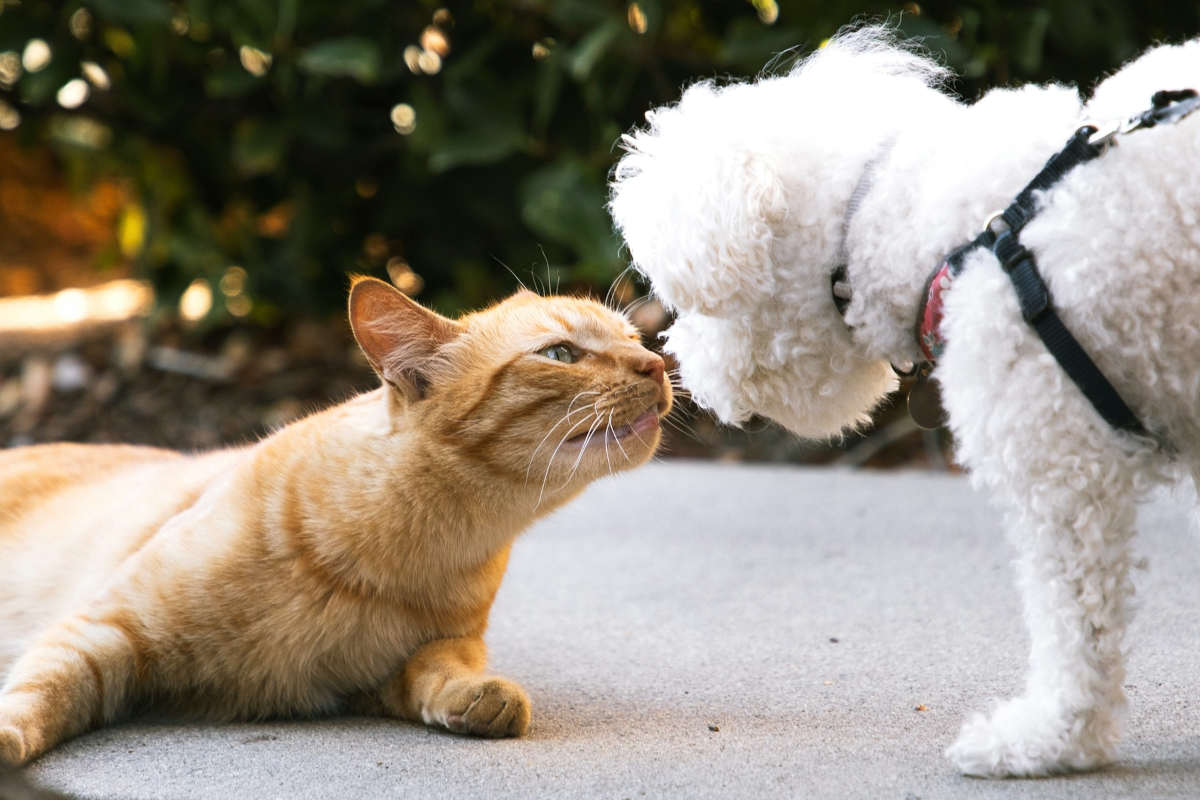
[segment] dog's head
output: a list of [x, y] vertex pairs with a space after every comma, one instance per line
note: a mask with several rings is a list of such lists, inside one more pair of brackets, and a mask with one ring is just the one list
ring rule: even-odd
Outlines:
[[931, 94], [930, 83], [942, 76], [942, 69], [913, 52], [893, 45], [889, 31], [866, 27], [840, 36], [785, 75], [721, 86], [705, 81], [687, 89], [677, 104], [647, 112], [647, 126], [624, 137], [625, 154], [613, 172], [610, 211], [629, 248], [634, 266], [651, 280], [656, 294], [678, 314], [666, 347], [680, 359], [683, 382], [697, 400], [727, 422], [739, 423], [756, 413], [771, 417], [802, 436], [825, 437], [859, 424], [896, 382], [887, 362], [869, 356], [854, 341], [831, 299], [830, 277], [841, 259], [847, 205], [866, 164], [891, 134], [880, 121], [903, 119], [912, 96]]

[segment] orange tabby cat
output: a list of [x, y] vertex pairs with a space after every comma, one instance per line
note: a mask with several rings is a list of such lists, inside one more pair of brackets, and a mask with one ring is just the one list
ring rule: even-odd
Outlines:
[[483, 635], [514, 537], [537, 518], [572, 498], [597, 477], [647, 461], [659, 441], [659, 421], [672, 404], [661, 358], [640, 346], [637, 332], [625, 318], [593, 301], [522, 293], [454, 322], [425, 309], [381, 281], [360, 278], [350, 292], [350, 322], [358, 343], [384, 382], [380, 389], [290, 425], [255, 445], [191, 456], [146, 447], [57, 444], [0, 452], [0, 701], [0, 762], [23, 764], [71, 737], [148, 703], [229, 720], [350, 710], [388, 715], [482, 736], [520, 736], [530, 723], [529, 699], [517, 683], [486, 674]]

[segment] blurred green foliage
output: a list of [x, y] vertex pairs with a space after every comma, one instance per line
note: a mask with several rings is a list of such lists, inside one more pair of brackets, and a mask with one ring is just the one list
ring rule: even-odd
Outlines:
[[[21, 121], [11, 133], [27, 147], [53, 148], [75, 186], [116, 178], [129, 188], [130, 205], [121, 216], [108, 259], [131, 258], [170, 303], [198, 276], [217, 286], [230, 265], [242, 265], [253, 317], [266, 323], [286, 311], [322, 311], [341, 305], [349, 271], [396, 274], [416, 286], [404, 263], [424, 281], [422, 297], [448, 313], [509, 291], [516, 282], [500, 261], [528, 281], [531, 272], [565, 286], [607, 287], [625, 264], [604, 209], [607, 173], [619, 153], [616, 140], [651, 107], [675, 99], [692, 78], [754, 75], [770, 62], [779, 70], [854, 18], [889, 18], [905, 35], [919, 36], [964, 77], [955, 88], [969, 98], [994, 83], [1052, 79], [1087, 84], [1157, 39], [1178, 40], [1200, 32], [1200, 4], [1109, 0], [895, 3], [637, 0], [486, 0], [445, 4], [420, 0], [68, 0], [0, 0], [0, 67], [27, 53], [30, 40], [45, 40], [51, 57], [41, 69], [0, 70], [0, 99]], [[87, 98], [75, 108], [63, 85], [82, 76], [91, 81]]]

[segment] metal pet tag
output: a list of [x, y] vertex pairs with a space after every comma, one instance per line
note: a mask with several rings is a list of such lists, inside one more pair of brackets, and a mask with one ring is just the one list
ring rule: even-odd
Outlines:
[[942, 406], [939, 387], [936, 380], [930, 379], [931, 365], [923, 365], [917, 375], [916, 380], [909, 390], [907, 402], [909, 414], [918, 426], [924, 429], [936, 429], [944, 426], [947, 420], [947, 416]]

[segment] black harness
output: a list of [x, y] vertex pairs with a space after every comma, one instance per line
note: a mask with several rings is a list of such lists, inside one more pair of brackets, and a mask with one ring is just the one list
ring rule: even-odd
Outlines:
[[[940, 294], [962, 270], [967, 255], [980, 246], [991, 250], [1014, 285], [1024, 320], [1031, 325], [1055, 359], [1105, 420], [1115, 429], [1145, 436], [1150, 434], [1059, 317], [1032, 253], [1021, 244], [1018, 234], [1037, 214], [1034, 195], [1051, 187], [1073, 168], [1101, 156], [1116, 142], [1116, 137], [1138, 129], [1178, 122], [1200, 106], [1200, 100], [1195, 89], [1155, 92], [1149, 110], [1102, 130], [1093, 125], [1083, 125], [1001, 212], [992, 216], [979, 236], [951, 252], [926, 281], [917, 317], [916, 336], [927, 358], [902, 376], [916, 375], [916, 383], [910, 391], [909, 406], [916, 421], [926, 427], [938, 427], [944, 418], [936, 399], [936, 388], [928, 381], [940, 345]], [[843, 266], [832, 277], [835, 305], [843, 315], [849, 299]]]

